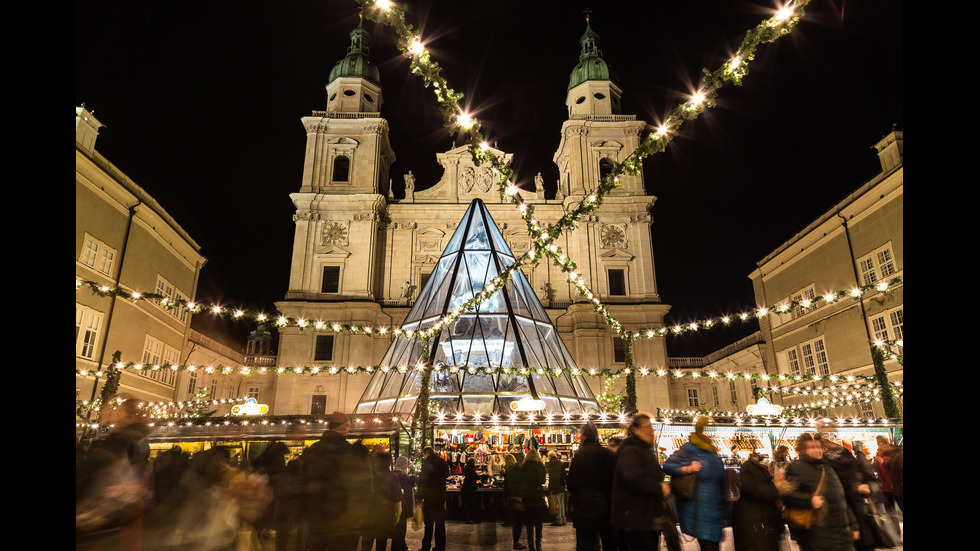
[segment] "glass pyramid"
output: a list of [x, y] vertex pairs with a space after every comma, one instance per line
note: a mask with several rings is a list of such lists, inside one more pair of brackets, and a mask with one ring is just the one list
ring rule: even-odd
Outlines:
[[[504, 287], [482, 302], [476, 311], [464, 314], [429, 344], [434, 348], [433, 364], [440, 369], [432, 371], [430, 397], [437, 411], [449, 415], [511, 415], [511, 402], [530, 396], [546, 403], [542, 414], [584, 414], [598, 412], [597, 402], [587, 383], [580, 375], [572, 358], [524, 275], [519, 270]], [[401, 328], [403, 332], [395, 337], [359, 401], [355, 413], [412, 413], [419, 395], [422, 372], [415, 368], [424, 357], [420, 341], [404, 332], [429, 329], [448, 313], [453, 312], [481, 291], [488, 282], [515, 262], [515, 258], [482, 201], [476, 198], [466, 212]]]

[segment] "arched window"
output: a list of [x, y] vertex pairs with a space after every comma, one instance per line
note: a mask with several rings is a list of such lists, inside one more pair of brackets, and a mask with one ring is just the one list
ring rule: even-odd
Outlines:
[[613, 169], [613, 162], [608, 158], [602, 158], [599, 163], [599, 176], [600, 182], [607, 175], [611, 173]]
[[350, 159], [345, 155], [338, 155], [334, 160], [332, 182], [347, 182], [349, 178], [350, 164]]

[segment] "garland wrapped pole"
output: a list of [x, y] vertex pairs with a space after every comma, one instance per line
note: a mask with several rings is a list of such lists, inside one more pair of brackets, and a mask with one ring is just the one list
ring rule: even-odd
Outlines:
[[884, 408], [886, 417], [902, 419], [901, 412], [894, 394], [894, 390], [888, 379], [887, 372], [884, 365], [885, 355], [883, 348], [872, 346], [872, 350], [875, 378], [881, 393], [882, 404]]
[[630, 331], [625, 331], [623, 336], [626, 368], [626, 397], [624, 407], [625, 413], [632, 414], [637, 412], [636, 382], [635, 377], [636, 370], [633, 364], [633, 341], [635, 334]]
[[413, 462], [420, 463], [422, 450], [426, 447], [428, 440], [430, 409], [430, 393], [432, 366], [431, 359], [434, 351], [429, 345], [429, 340], [426, 335], [422, 333], [418, 342], [424, 354], [424, 363], [418, 367], [421, 371], [419, 395], [413, 417], [410, 432], [410, 458]]
[[[106, 371], [106, 380], [100, 395], [100, 402], [101, 406], [99, 410], [98, 419], [101, 423], [107, 417], [110, 406], [116, 395], [118, 390], [121, 371], [115, 367], [121, 362], [121, 351], [116, 350], [114, 353], [110, 364]], [[96, 387], [98, 383], [98, 379], [95, 380]]]

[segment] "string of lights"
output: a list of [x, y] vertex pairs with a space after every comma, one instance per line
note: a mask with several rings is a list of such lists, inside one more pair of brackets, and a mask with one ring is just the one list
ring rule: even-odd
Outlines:
[[698, 118], [704, 110], [715, 106], [714, 100], [721, 88], [730, 83], [740, 85], [759, 46], [789, 34], [799, 21], [809, 0], [797, 0], [780, 9], [771, 17], [747, 32], [740, 46], [723, 66], [713, 71], [704, 68], [700, 84], [688, 101], [676, 107], [656, 131], [650, 132], [633, 153], [623, 161], [616, 163], [594, 191], [553, 224], [543, 227], [534, 217], [534, 206], [524, 201], [513, 179], [514, 172], [506, 160], [495, 155], [481, 133], [479, 120], [459, 106], [463, 94], [455, 91], [442, 75], [440, 65], [433, 60], [421, 37], [412, 26], [405, 21], [404, 14], [391, 0], [361, 0], [368, 18], [394, 28], [399, 38], [398, 47], [411, 62], [410, 71], [421, 78], [425, 87], [432, 87], [445, 123], [451, 133], [464, 134], [476, 165], [488, 164], [497, 178], [499, 190], [519, 208], [532, 241], [530, 249], [489, 283], [480, 293], [424, 331], [420, 338], [426, 342], [453, 323], [463, 314], [474, 310], [497, 290], [501, 289], [517, 270], [529, 263], [537, 263], [543, 255], [552, 257], [581, 295], [589, 298], [594, 308], [621, 338], [631, 340], [634, 336], [614, 318], [580, 277], [573, 273], [575, 265], [555, 242], [564, 231], [576, 228], [581, 217], [597, 209], [608, 192], [620, 186], [619, 176], [639, 174], [645, 157], [662, 152], [677, 134], [683, 122]]
[[[137, 302], [144, 300], [153, 301], [165, 309], [184, 308], [194, 314], [205, 313], [225, 318], [262, 323], [269, 322], [280, 328], [291, 327], [379, 337], [404, 336], [411, 338], [417, 334], [421, 337], [423, 333], [394, 327], [377, 327], [280, 316], [276, 317], [255, 311], [225, 307], [214, 304], [175, 299], [154, 293], [148, 293], [76, 278], [75, 289], [87, 288], [95, 294], [105, 297], [114, 296]], [[763, 306], [747, 310], [737, 314], [727, 314], [666, 327], [641, 329], [628, 335], [633, 339], [663, 337], [668, 334], [679, 335], [767, 317], [785, 315], [799, 308], [809, 310], [844, 300], [858, 300], [874, 292], [886, 293], [904, 283], [903, 278], [897, 277], [890, 280], [843, 290], [828, 292], [817, 298], [785, 301], [775, 305]], [[875, 343], [893, 348], [902, 346], [902, 342], [880, 340]], [[599, 298], [588, 291], [587, 297], [598, 303]], [[573, 274], [577, 281], [581, 281], [581, 276]], [[614, 327], [623, 328], [617, 320]], [[896, 356], [902, 355], [897, 352], [892, 352]]]

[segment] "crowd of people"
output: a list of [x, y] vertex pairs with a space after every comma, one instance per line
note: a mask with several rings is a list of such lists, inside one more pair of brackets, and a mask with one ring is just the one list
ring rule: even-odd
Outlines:
[[[699, 418], [687, 442], [669, 457], [657, 457], [653, 420], [648, 413], [636, 413], [628, 424], [625, 439], [610, 438], [604, 446], [593, 423], [583, 425], [578, 448], [567, 468], [553, 450], [543, 458], [536, 447], [492, 458], [487, 469], [503, 478], [504, 523], [511, 527], [513, 550], [543, 551], [542, 525], [550, 519], [552, 525], [574, 524], [577, 551], [645, 551], [659, 549], [662, 538], [668, 551], [680, 551], [682, 539], [695, 542], [702, 551], [717, 550], [729, 525], [736, 551], [777, 550], [788, 529], [802, 551], [829, 550], [864, 551], [888, 546], [887, 534], [881, 534], [880, 516], [903, 510], [902, 449], [882, 437], [872, 458], [857, 443], [833, 440], [826, 431], [803, 435], [797, 442], [798, 459], [791, 461], [788, 448], [779, 447], [769, 462], [754, 452], [735, 470], [726, 468], [706, 429], [708, 418]], [[330, 416], [325, 433], [294, 460], [285, 444], [274, 442], [248, 464], [234, 464], [226, 451], [217, 447], [188, 456], [178, 445], [149, 461], [148, 428], [134, 400], [116, 407], [112, 419], [115, 429], [76, 456], [76, 548], [86, 549], [161, 550], [259, 550], [259, 533], [274, 533], [276, 551], [388, 551], [407, 551], [407, 528], [410, 522], [423, 530], [421, 551], [446, 551], [446, 482], [453, 469], [433, 448], [424, 448], [417, 478], [412, 474], [406, 455], [394, 459], [382, 446], [372, 449], [348, 440], [349, 419], [338, 411]], [[462, 468], [461, 496], [466, 523], [477, 523], [477, 467], [471, 459]], [[808, 525], [796, 516], [812, 519]]]

